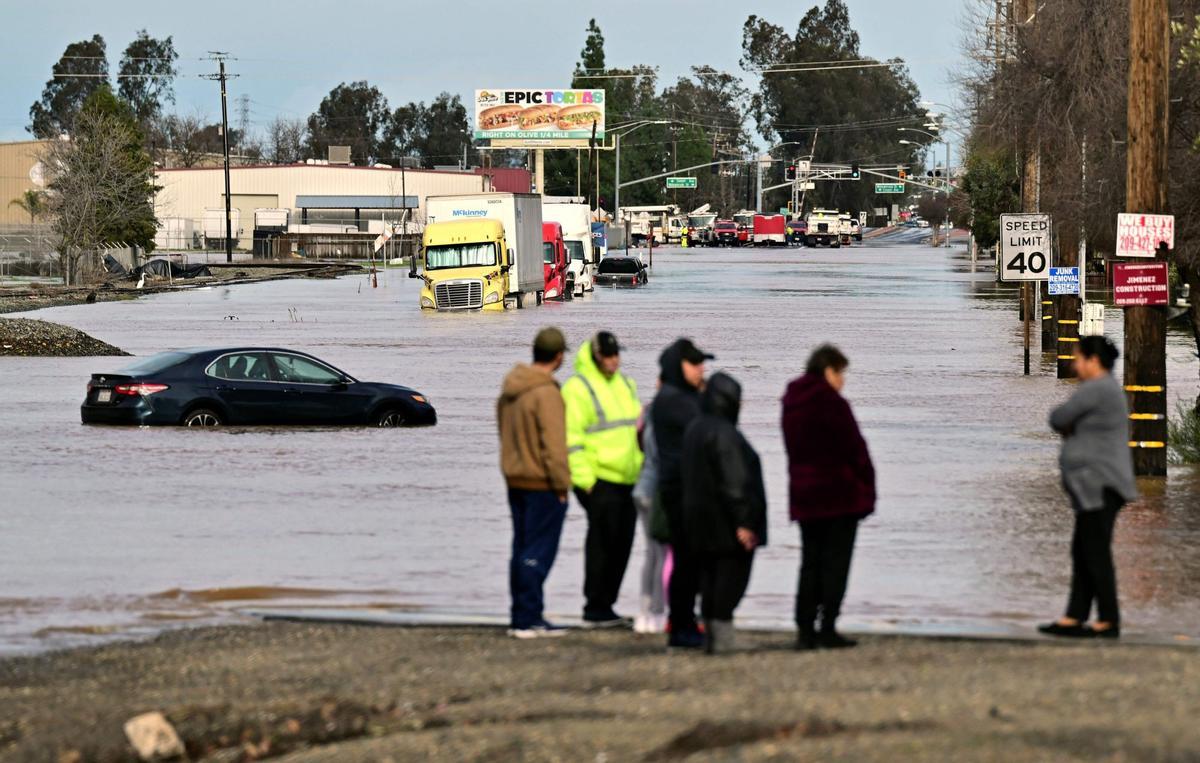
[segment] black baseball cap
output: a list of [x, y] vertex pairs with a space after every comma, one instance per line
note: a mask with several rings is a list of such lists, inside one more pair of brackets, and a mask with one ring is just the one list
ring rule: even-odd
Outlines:
[[678, 339], [677, 346], [681, 359], [692, 364], [700, 364], [706, 361], [716, 359], [713, 354], [701, 351], [690, 339], [684, 338]]
[[596, 335], [593, 341], [593, 348], [597, 355], [601, 357], [610, 357], [619, 355], [622, 349], [615, 335], [607, 331], [600, 331]]

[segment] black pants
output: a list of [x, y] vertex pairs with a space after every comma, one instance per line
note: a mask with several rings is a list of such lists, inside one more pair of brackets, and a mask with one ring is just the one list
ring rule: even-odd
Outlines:
[[589, 495], [576, 489], [576, 495], [585, 510], [589, 522], [585, 542], [584, 619], [604, 619], [612, 615], [629, 559], [636, 529], [637, 513], [632, 496], [633, 486], [597, 481]]
[[685, 534], [682, 518], [682, 492], [664, 489], [659, 495], [668, 521], [672, 556], [672, 571], [669, 583], [668, 598], [670, 630], [673, 634], [698, 631], [695, 613], [696, 598], [699, 590], [699, 573], [696, 559]]
[[752, 551], [725, 555], [701, 554], [698, 558], [702, 617], [706, 620], [732, 620], [734, 612], [745, 592], [749, 581], [754, 555]]
[[802, 558], [795, 608], [796, 623], [802, 629], [813, 628], [819, 612], [822, 630], [833, 630], [840, 611], [846, 588], [859, 518], [851, 516], [801, 522]]
[[1104, 509], [1077, 512], [1072, 543], [1072, 580], [1066, 616], [1081, 622], [1088, 621], [1094, 600], [1099, 621], [1118, 625], [1120, 621], [1116, 577], [1111, 551], [1112, 538], [1116, 517], [1124, 501], [1114, 491], [1106, 489], [1104, 493]]

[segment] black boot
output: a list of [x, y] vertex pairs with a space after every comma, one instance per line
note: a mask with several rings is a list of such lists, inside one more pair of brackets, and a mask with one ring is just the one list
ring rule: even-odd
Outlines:
[[798, 626], [798, 630], [797, 639], [795, 647], [796, 651], [809, 651], [816, 650], [819, 646], [815, 627], [810, 624]]
[[851, 648], [857, 646], [858, 641], [846, 637], [837, 632], [833, 624], [822, 627], [819, 639], [819, 643], [822, 648], [832, 649]]

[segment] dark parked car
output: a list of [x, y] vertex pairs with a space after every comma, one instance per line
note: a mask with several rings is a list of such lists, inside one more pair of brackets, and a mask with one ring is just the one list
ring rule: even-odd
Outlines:
[[613, 256], [609, 255], [600, 261], [595, 279], [596, 285], [629, 286], [634, 287], [646, 284], [649, 277], [648, 270], [640, 258], [631, 256]]
[[140, 359], [116, 372], [92, 374], [81, 410], [82, 423], [203, 426], [267, 424], [362, 425], [385, 427], [435, 425], [436, 413], [429, 401], [417, 392], [404, 386], [360, 381], [309, 354], [278, 348], [226, 348], [170, 351]]

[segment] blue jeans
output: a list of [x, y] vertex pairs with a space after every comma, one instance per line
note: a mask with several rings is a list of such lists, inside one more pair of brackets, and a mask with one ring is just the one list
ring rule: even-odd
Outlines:
[[513, 541], [509, 572], [511, 600], [511, 627], [515, 629], [529, 628], [543, 623], [543, 586], [555, 559], [568, 504], [551, 491], [533, 491], [509, 489], [508, 494], [513, 523]]

